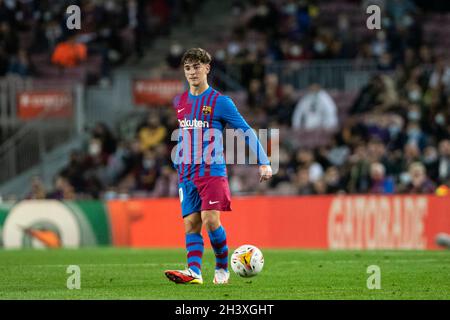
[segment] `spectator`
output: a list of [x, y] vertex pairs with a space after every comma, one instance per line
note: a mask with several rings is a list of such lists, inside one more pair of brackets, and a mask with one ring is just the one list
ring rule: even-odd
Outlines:
[[155, 197], [176, 197], [178, 194], [178, 186], [177, 188], [178, 177], [177, 173], [169, 166], [164, 166], [161, 170], [161, 175], [156, 182], [153, 195]]
[[407, 143], [404, 147], [403, 156], [401, 159], [401, 166], [400, 164], [401, 170], [400, 179], [402, 179], [402, 177], [406, 175], [407, 180], [409, 176], [408, 172], [409, 168], [412, 164], [420, 161], [420, 150], [416, 143]]
[[437, 182], [437, 167], [436, 165], [438, 157], [438, 153], [437, 148], [433, 145], [429, 145], [424, 149], [423, 154], [421, 158], [421, 162], [425, 165], [427, 171], [431, 179], [432, 179]]
[[371, 44], [372, 55], [378, 58], [379, 58], [385, 53], [388, 51], [388, 42], [386, 38], [386, 32], [383, 30], [381, 30], [376, 33], [376, 37]]
[[296, 181], [297, 190], [297, 194], [302, 195], [311, 195], [315, 193], [313, 184], [310, 182], [309, 171], [307, 168], [303, 168], [301, 166], [297, 172]]
[[61, 170], [60, 175], [66, 179], [67, 179], [77, 193], [84, 193], [85, 189], [85, 181], [84, 177], [87, 169], [86, 156], [80, 151], [75, 150], [71, 152], [69, 161], [66, 167]]
[[345, 164], [347, 160], [350, 153], [350, 148], [344, 143], [341, 135], [337, 134], [332, 138], [330, 142], [331, 142], [330, 146], [328, 150], [323, 150], [323, 154], [327, 161], [331, 164], [339, 167]]
[[177, 43], [173, 43], [170, 47], [170, 49], [169, 53], [166, 58], [166, 61], [169, 67], [175, 70], [177, 70], [180, 68], [181, 58], [184, 52], [183, 47], [179, 44]]
[[277, 119], [280, 124], [284, 125], [288, 125], [290, 126], [293, 113], [295, 109], [296, 104], [295, 93], [294, 87], [290, 84], [284, 84], [281, 89], [281, 96], [279, 101], [278, 108]]
[[147, 121], [138, 127], [137, 132], [137, 136], [139, 140], [141, 149], [143, 151], [156, 146], [164, 140], [167, 134], [167, 128], [161, 124], [159, 117], [153, 114], [147, 116]]
[[330, 166], [326, 171], [324, 177], [324, 181], [326, 185], [326, 193], [331, 194], [337, 193], [343, 190], [343, 187], [341, 183], [341, 177], [337, 167], [333, 166]]
[[424, 194], [430, 194], [434, 193], [435, 189], [435, 185], [429, 178], [426, 173], [425, 167], [422, 163], [418, 162], [413, 162], [409, 167], [408, 174], [409, 172], [410, 182], [405, 186], [403, 186], [403, 193]]
[[423, 150], [427, 144], [427, 138], [425, 134], [422, 130], [418, 122], [412, 121], [414, 122], [410, 122], [407, 126], [406, 133], [406, 143], [409, 144], [414, 144], [418, 146], [420, 150]]
[[141, 165], [137, 172], [135, 177], [136, 181], [135, 186], [135, 190], [139, 190], [152, 191], [155, 187], [157, 179], [160, 174], [160, 169], [159, 164], [157, 161], [156, 155], [154, 150], [146, 149], [148, 150], [143, 151], [143, 157]]
[[323, 175], [323, 168], [315, 159], [314, 155], [312, 151], [307, 149], [301, 149], [297, 152], [297, 156], [296, 160], [298, 165], [307, 170], [308, 170], [308, 177], [310, 181], [310, 182], [314, 182], [321, 178]]
[[349, 160], [351, 166], [349, 174], [349, 179], [347, 188], [350, 193], [359, 193], [368, 192], [370, 185], [370, 164], [368, 160], [367, 149], [362, 143], [356, 147], [354, 152]]
[[63, 34], [63, 31], [60, 24], [58, 24], [56, 20], [51, 20], [46, 24], [45, 29], [45, 36], [47, 40], [49, 49], [53, 52], [59, 40]]
[[386, 143], [389, 138], [388, 123], [387, 115], [382, 114], [370, 113], [365, 116], [364, 123], [368, 139], [378, 140], [382, 141]]
[[82, 62], [87, 59], [87, 48], [85, 44], [76, 42], [76, 35], [74, 34], [69, 36], [67, 40], [58, 44], [55, 49], [52, 55], [52, 63], [59, 66], [63, 68], [69, 68], [77, 66]]
[[258, 78], [254, 78], [250, 80], [249, 88], [247, 96], [247, 104], [251, 109], [255, 109], [261, 106], [265, 100], [265, 96], [263, 91], [262, 86], [261, 80], [257, 79]]
[[66, 178], [61, 175], [59, 175], [55, 177], [54, 182], [54, 188], [53, 190], [48, 196], [49, 199], [64, 200], [75, 200], [76, 196], [75, 191], [72, 186]]
[[403, 132], [404, 126], [404, 121], [402, 117], [398, 115], [394, 114], [389, 117], [388, 124], [388, 135], [387, 148], [391, 151], [396, 150], [403, 149], [407, 139], [405, 133]]
[[387, 12], [393, 20], [394, 24], [403, 26], [407, 25], [408, 21], [406, 18], [415, 13], [417, 9], [413, 2], [410, 0], [387, 0], [386, 6]]
[[361, 90], [352, 107], [351, 106], [350, 114], [358, 114], [368, 112], [372, 110], [376, 105], [380, 103], [381, 98], [381, 94], [383, 90], [383, 82], [380, 76], [378, 75], [373, 77], [367, 85]]
[[24, 49], [20, 49], [17, 55], [12, 57], [9, 65], [8, 72], [14, 74], [16, 74], [22, 77], [30, 76], [34, 74], [34, 69], [27, 53]]
[[97, 122], [92, 130], [91, 137], [91, 154], [94, 156], [99, 156], [102, 163], [105, 164], [107, 163], [110, 156], [116, 151], [117, 143], [116, 139], [111, 131], [105, 123]]
[[327, 194], [328, 192], [327, 187], [327, 183], [326, 185], [325, 179], [320, 179], [313, 183], [314, 194], [319, 195]]
[[447, 127], [449, 126], [450, 122], [450, 95], [448, 95], [446, 103], [445, 103], [433, 109], [431, 107], [428, 116], [427, 121], [424, 122], [424, 126], [433, 137], [438, 141], [445, 139], [450, 139], [450, 131]]
[[292, 119], [292, 125], [294, 129], [303, 129], [307, 130], [320, 129], [333, 130], [337, 128], [338, 122], [336, 105], [330, 95], [317, 84], [312, 84], [305, 96], [300, 99], [295, 108]]
[[[230, 169], [230, 189], [241, 194], [264, 192], [276, 194], [320, 194], [344, 192], [355, 193], [367, 192], [386, 193], [391, 189], [405, 193], [409, 186], [415, 193], [430, 187], [413, 186], [410, 171], [413, 163], [421, 161], [433, 183], [449, 183], [447, 142], [450, 138], [450, 94], [449, 67], [445, 58], [436, 59], [435, 46], [424, 44], [421, 38], [418, 12], [403, 0], [374, 1], [393, 14], [382, 21], [384, 27], [382, 31], [369, 34], [367, 39], [361, 41], [359, 29], [348, 12], [339, 15], [334, 26], [328, 23], [331, 4], [321, 2], [317, 5], [307, 1], [258, 1], [234, 2], [235, 24], [231, 36], [225, 33], [216, 35], [224, 44], [212, 42], [217, 68], [248, 89], [247, 104], [237, 104], [253, 116], [252, 126], [280, 128], [280, 150], [280, 170], [271, 183], [262, 185], [271, 189], [258, 188], [258, 182], [250, 181], [247, 171]], [[133, 141], [117, 139], [111, 133], [93, 132], [86, 150], [73, 158], [62, 173], [80, 197], [95, 197], [110, 189], [109, 195], [120, 194], [132, 196], [138, 193], [154, 196], [176, 195], [174, 172], [170, 167], [167, 134], [178, 126], [176, 115], [165, 117], [163, 109], [150, 114], [134, 132]], [[169, 29], [166, 24], [178, 21], [184, 4], [194, 9], [194, 1], [153, 1], [137, 0], [97, 2], [89, 0], [82, 3], [83, 31], [82, 40], [89, 48], [89, 59], [95, 51], [107, 61], [120, 61], [134, 49], [141, 52], [147, 23], [158, 33], [167, 33]], [[303, 68], [310, 60], [344, 58], [356, 58], [355, 63], [370, 61], [380, 70], [361, 91], [354, 102], [340, 92], [336, 98], [339, 109], [339, 119], [346, 120], [339, 140], [329, 141], [326, 135], [305, 134], [304, 140], [293, 138], [292, 129], [321, 130], [330, 126], [328, 117], [321, 114], [321, 90], [311, 88], [299, 102], [298, 93]], [[65, 28], [60, 28], [58, 9], [40, 7], [46, 1], [33, 2], [44, 19], [37, 20], [22, 9], [31, 7], [23, 4], [17, 9], [0, 4], [0, 75], [6, 73], [12, 59], [22, 48], [26, 54], [39, 48], [27, 42], [27, 30], [36, 24], [36, 33], [42, 30], [41, 38], [34, 38], [32, 42], [44, 38], [44, 47], [53, 49], [65, 32]], [[180, 48], [174, 45], [166, 62], [176, 68], [179, 64]], [[326, 106], [332, 105], [331, 128], [338, 128], [336, 106], [327, 92]], [[288, 68], [275, 68], [270, 63], [285, 60]], [[222, 79], [221, 85], [233, 91], [229, 79]], [[347, 117], [344, 101], [349, 103], [351, 117]], [[47, 70], [39, 62], [37, 73]], [[153, 13], [150, 20], [145, 16], [148, 8]], [[129, 38], [122, 42], [125, 33]]]
[[439, 144], [439, 149], [437, 159], [433, 161], [430, 167], [431, 171], [430, 175], [436, 181], [440, 184], [448, 184], [450, 181], [450, 140], [446, 139], [447, 140], [442, 140]]
[[444, 59], [439, 59], [435, 65], [434, 71], [433, 72], [430, 77], [429, 82], [429, 87], [433, 89], [437, 89], [442, 87], [446, 92], [446, 93], [450, 93], [450, 67], [446, 64]]
[[26, 198], [26, 199], [30, 199], [37, 200], [46, 199], [47, 195], [46, 189], [42, 180], [39, 176], [33, 176], [31, 180], [31, 191], [27, 197]]
[[241, 83], [247, 90], [250, 85], [251, 79], [258, 79], [262, 81], [264, 77], [265, 70], [263, 62], [261, 58], [256, 51], [245, 51], [245, 57], [241, 64]]
[[384, 164], [377, 162], [371, 164], [370, 168], [370, 172], [371, 184], [369, 190], [370, 193], [375, 194], [389, 194], [394, 193], [394, 181], [390, 178], [385, 176], [385, 169]]

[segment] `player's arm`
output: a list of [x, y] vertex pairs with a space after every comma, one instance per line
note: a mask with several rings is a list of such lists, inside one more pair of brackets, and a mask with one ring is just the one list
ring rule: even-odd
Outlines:
[[[258, 165], [259, 165], [260, 181], [266, 180], [270, 179], [272, 175], [272, 171], [268, 157], [258, 138], [252, 128], [248, 124], [239, 112], [235, 104], [229, 97], [225, 96], [221, 96], [221, 100], [222, 117], [232, 128], [237, 129], [241, 129], [247, 134], [249, 138], [246, 142], [249, 146], [252, 151], [256, 156]], [[255, 141], [257, 143], [248, 143], [251, 141]]]

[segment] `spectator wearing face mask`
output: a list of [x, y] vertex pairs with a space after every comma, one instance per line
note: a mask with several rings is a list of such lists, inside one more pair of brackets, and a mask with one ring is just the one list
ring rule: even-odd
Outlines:
[[447, 129], [450, 123], [450, 94], [443, 105], [439, 105], [432, 112], [431, 110], [426, 124], [430, 131], [431, 135], [435, 137], [437, 141], [446, 139], [450, 139], [450, 130]]
[[295, 43], [290, 45], [286, 53], [284, 58], [289, 61], [301, 61], [309, 59], [313, 58], [312, 57], [312, 56], [308, 50], [304, 48], [304, 47], [297, 43]]
[[323, 173], [323, 168], [321, 164], [316, 161], [314, 154], [312, 150], [306, 149], [300, 149], [297, 153], [296, 158], [297, 164], [301, 166], [302, 169], [304, 169], [308, 170], [308, 178], [310, 182], [314, 182], [321, 178], [322, 178], [324, 171]]
[[419, 123], [414, 121], [409, 123], [406, 130], [406, 143], [411, 144], [415, 144], [420, 148], [418, 149], [422, 150], [426, 147], [427, 143], [427, 137], [425, 133], [424, 133], [419, 125]]
[[372, 55], [379, 58], [383, 54], [388, 51], [388, 42], [386, 38], [386, 32], [383, 30], [381, 30], [376, 33], [376, 38], [372, 41], [371, 46]]
[[436, 186], [427, 175], [426, 169], [424, 165], [420, 162], [413, 162], [409, 167], [408, 173], [409, 177], [409, 182], [405, 185], [401, 187], [403, 193], [416, 194], [430, 194], [434, 193]]
[[423, 151], [421, 159], [421, 161], [424, 165], [431, 179], [436, 180], [437, 175], [436, 164], [438, 157], [438, 152], [436, 146], [432, 145], [428, 145]]
[[397, 115], [392, 115], [389, 120], [388, 127], [389, 136], [388, 140], [387, 149], [392, 151], [395, 150], [402, 150], [406, 142], [406, 136], [403, 130], [404, 128], [404, 121], [402, 117]]
[[423, 95], [422, 90], [419, 84], [415, 83], [412, 83], [407, 86], [407, 96], [408, 100], [412, 103], [419, 103], [422, 101]]
[[143, 152], [143, 156], [141, 164], [136, 173], [135, 180], [135, 190], [143, 190], [151, 192], [155, 188], [157, 180], [160, 174], [160, 167], [155, 152], [152, 148], [151, 150], [146, 150]]

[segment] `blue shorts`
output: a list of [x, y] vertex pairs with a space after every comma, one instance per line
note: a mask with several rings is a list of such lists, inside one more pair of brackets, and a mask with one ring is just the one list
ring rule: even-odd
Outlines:
[[209, 176], [207, 177], [200, 177], [196, 179], [179, 183], [179, 197], [181, 205], [183, 218], [193, 213], [208, 210], [231, 211], [231, 196], [227, 177], [219, 176]]

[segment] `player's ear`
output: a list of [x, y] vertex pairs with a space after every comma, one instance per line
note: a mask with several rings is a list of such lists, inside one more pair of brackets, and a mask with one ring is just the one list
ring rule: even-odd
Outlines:
[[204, 67], [206, 67], [206, 73], [209, 74], [210, 70], [210, 64], [208, 64]]

